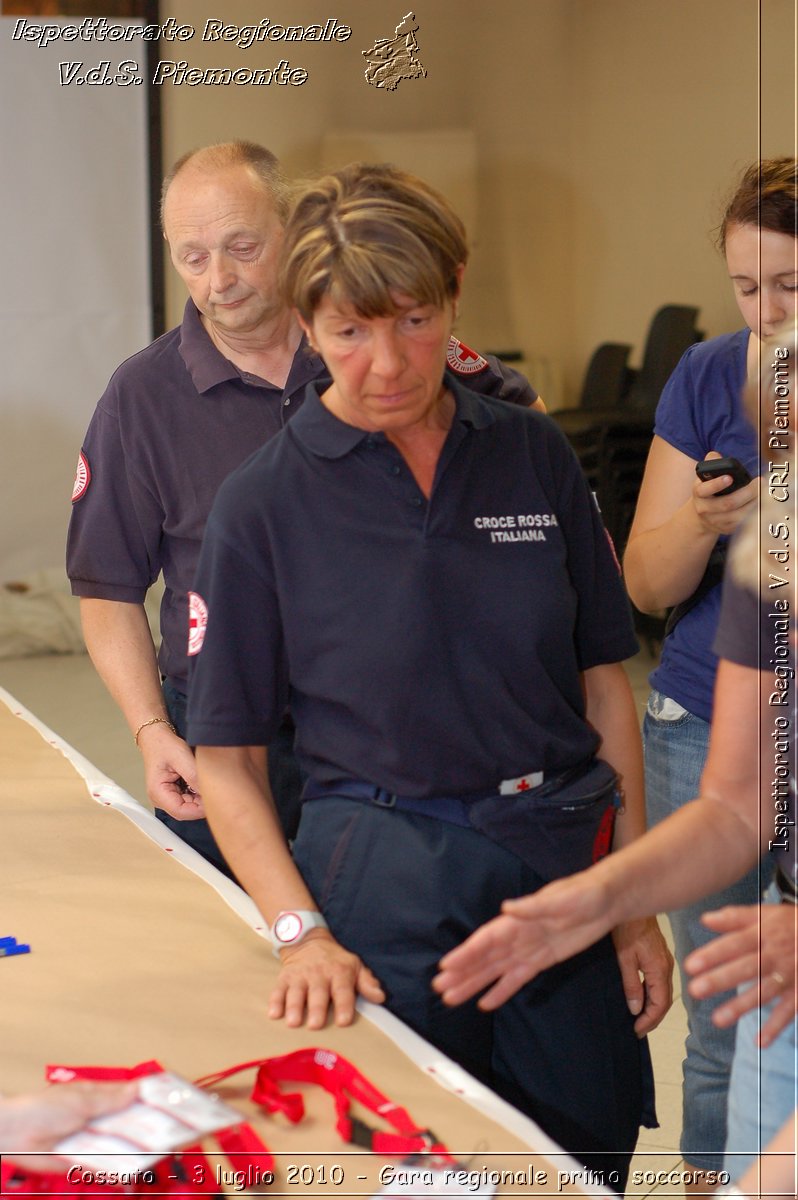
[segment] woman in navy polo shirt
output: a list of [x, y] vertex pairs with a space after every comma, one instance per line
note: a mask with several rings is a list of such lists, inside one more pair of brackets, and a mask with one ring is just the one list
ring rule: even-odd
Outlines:
[[[626, 925], [571, 963], [557, 967], [495, 1014], [446, 1008], [430, 987], [439, 957], [512, 897], [585, 865], [610, 846], [616, 784], [621, 797], [613, 843], [623, 845], [643, 833], [640, 744], [632, 696], [620, 661], [636, 651], [617, 563], [576, 460], [557, 428], [546, 418], [444, 383], [444, 367], [467, 255], [464, 227], [443, 198], [419, 180], [388, 167], [353, 166], [321, 180], [301, 195], [285, 233], [281, 283], [313, 347], [323, 355], [334, 381], [322, 392], [312, 385], [294, 421], [223, 484], [208, 524], [193, 603], [206, 631], [192, 674], [189, 720], [207, 812], [221, 847], [268, 922], [282, 966], [268, 1012], [297, 1027], [352, 1022], [356, 995], [381, 1003], [534, 1119], [621, 1192], [641, 1121], [654, 1122], [645, 1036], [670, 1004], [670, 960], [655, 923]], [[265, 747], [289, 700], [297, 726], [297, 755], [309, 778], [293, 860], [284, 845], [266, 784]]]

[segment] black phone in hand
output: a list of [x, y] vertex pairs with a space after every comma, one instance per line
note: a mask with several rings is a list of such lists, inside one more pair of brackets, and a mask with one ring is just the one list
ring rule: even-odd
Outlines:
[[748, 484], [751, 480], [751, 475], [743, 464], [734, 457], [724, 457], [716, 459], [706, 459], [698, 463], [695, 468], [697, 476], [703, 481], [707, 481], [723, 475], [730, 475], [732, 479], [732, 484], [714, 495], [721, 496], [729, 494]]

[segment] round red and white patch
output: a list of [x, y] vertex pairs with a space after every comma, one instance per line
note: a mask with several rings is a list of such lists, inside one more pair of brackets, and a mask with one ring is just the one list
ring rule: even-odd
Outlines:
[[188, 592], [189, 608], [189, 629], [187, 654], [191, 656], [198, 654], [203, 644], [208, 617], [207, 605], [200, 595], [194, 592]]
[[91, 473], [88, 461], [82, 451], [79, 455], [72, 495], [72, 501], [73, 503], [80, 499], [87, 492], [91, 479]]
[[465, 375], [470, 375], [480, 372], [488, 366], [487, 360], [475, 351], [471, 349], [454, 336], [450, 336], [447, 348], [447, 362], [450, 368], [458, 374]]

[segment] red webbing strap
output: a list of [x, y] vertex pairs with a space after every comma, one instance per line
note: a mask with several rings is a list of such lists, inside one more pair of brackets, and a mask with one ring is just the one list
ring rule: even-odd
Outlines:
[[143, 1076], [162, 1072], [164, 1068], [155, 1060], [150, 1060], [129, 1068], [117, 1067], [48, 1065], [45, 1069], [45, 1077], [50, 1082], [62, 1083], [78, 1079], [105, 1082], [134, 1080]]
[[228, 1078], [243, 1071], [259, 1067], [267, 1060], [261, 1059], [244, 1062], [223, 1070], [209, 1074], [194, 1080], [195, 1086], [206, 1089], [211, 1088]]
[[274, 1161], [262, 1139], [248, 1123], [243, 1123], [221, 1130], [214, 1135], [218, 1144], [224, 1153], [235, 1157], [233, 1161], [234, 1165], [249, 1170], [249, 1174], [258, 1173], [256, 1177], [263, 1178], [274, 1169]]
[[[365, 1146], [377, 1153], [389, 1155], [431, 1150], [443, 1156], [447, 1154], [445, 1147], [427, 1130], [420, 1130], [406, 1110], [394, 1103], [382, 1093], [349, 1061], [329, 1049], [308, 1048], [277, 1057], [239, 1065], [196, 1081], [199, 1086], [211, 1086], [242, 1070], [259, 1067], [251, 1099], [271, 1112], [281, 1112], [294, 1124], [304, 1117], [304, 1101], [300, 1093], [283, 1093], [278, 1085], [282, 1082], [306, 1082], [321, 1086], [333, 1096], [337, 1115], [336, 1129], [344, 1141]], [[395, 1133], [374, 1130], [349, 1115], [352, 1098], [393, 1126]]]
[[[406, 1110], [381, 1093], [350, 1061], [327, 1049], [309, 1048], [273, 1058], [250, 1061], [195, 1081], [197, 1086], [210, 1087], [243, 1070], [258, 1068], [252, 1099], [272, 1112], [281, 1112], [294, 1124], [304, 1117], [304, 1102], [301, 1093], [282, 1093], [279, 1083], [289, 1081], [314, 1083], [333, 1095], [337, 1117], [336, 1128], [343, 1140], [385, 1155], [403, 1155], [425, 1150], [451, 1161], [446, 1149], [429, 1130], [419, 1129]], [[191, 1146], [155, 1165], [159, 1183], [164, 1192], [216, 1193], [215, 1177], [200, 1146]], [[247, 1123], [242, 1123], [213, 1134], [223, 1152], [236, 1156], [237, 1165], [258, 1169], [264, 1175], [273, 1168], [273, 1161], [261, 1139]], [[150, 1060], [130, 1068], [48, 1065], [45, 1077], [54, 1083], [78, 1079], [100, 1081], [127, 1081], [164, 1070], [156, 1060]], [[0, 1195], [64, 1194], [64, 1171], [48, 1173], [21, 1172], [4, 1163], [0, 1169]], [[392, 1126], [395, 1132], [375, 1130], [348, 1114], [354, 1099]], [[130, 1188], [81, 1182], [80, 1193], [132, 1194]]]
[[616, 811], [615, 805], [610, 805], [603, 814], [594, 840], [592, 851], [592, 862], [595, 864], [611, 852]]

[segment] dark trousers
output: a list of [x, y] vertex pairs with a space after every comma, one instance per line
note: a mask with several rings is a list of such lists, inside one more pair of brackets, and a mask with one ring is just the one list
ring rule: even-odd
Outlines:
[[494, 1013], [482, 1013], [473, 1002], [447, 1009], [430, 987], [440, 957], [498, 911], [504, 898], [536, 891], [544, 881], [516, 856], [475, 831], [432, 818], [334, 797], [305, 802], [294, 848], [295, 861], [337, 939], [367, 962], [387, 992], [387, 1007], [418, 1033], [534, 1120], [566, 1150], [600, 1176], [609, 1187], [622, 1193], [641, 1123], [655, 1124], [652, 1073], [647, 1044], [635, 1037], [611, 938], [544, 972]]
[[[268, 765], [270, 785], [277, 809], [287, 840], [292, 841], [299, 825], [301, 792], [304, 780], [293, 751], [294, 731], [293, 723], [287, 716], [283, 721], [273, 742], [268, 748]], [[236, 879], [223, 856], [206, 820], [179, 821], [157, 808], [154, 814], [180, 838], [230, 878]], [[179, 736], [186, 739], [186, 722], [187, 696], [165, 680], [162, 687], [169, 717]]]

